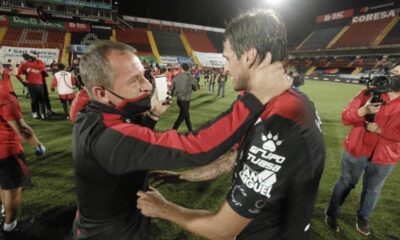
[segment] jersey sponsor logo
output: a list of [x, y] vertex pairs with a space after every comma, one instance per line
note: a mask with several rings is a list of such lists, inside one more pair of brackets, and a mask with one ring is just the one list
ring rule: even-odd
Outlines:
[[260, 172], [256, 171], [252, 169], [246, 164], [244, 164], [243, 167], [242, 171], [239, 172], [239, 175], [242, 181], [248, 188], [253, 190], [261, 195], [266, 197], [269, 198], [271, 197], [270, 193], [272, 189], [273, 184], [277, 181], [276, 174], [275, 172], [268, 170], [264, 170]]
[[237, 185], [235, 184], [231, 193], [231, 197], [233, 204], [237, 206], [241, 206], [243, 205], [240, 200], [236, 199], [239, 198], [239, 199], [246, 198], [247, 196], [247, 194], [245, 190], [239, 185]]

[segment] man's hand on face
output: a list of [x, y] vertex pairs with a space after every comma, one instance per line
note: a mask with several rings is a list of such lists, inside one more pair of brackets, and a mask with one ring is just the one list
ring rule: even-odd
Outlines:
[[170, 204], [159, 192], [159, 191], [153, 188], [150, 189], [153, 191], [149, 191], [145, 192], [141, 191], [137, 192], [137, 196], [139, 197], [137, 201], [137, 208], [141, 210], [142, 214], [149, 217], [161, 217], [165, 214], [168, 214], [168, 207]]
[[151, 112], [157, 115], [158, 116], [160, 116], [170, 107], [172, 99], [171, 96], [170, 92], [167, 93], [168, 95], [167, 99], [164, 101], [159, 101], [158, 98], [157, 91], [156, 89], [151, 99]]
[[249, 92], [256, 96], [263, 104], [267, 103], [269, 100], [290, 88], [292, 84], [292, 79], [288, 78], [281, 62], [277, 62], [271, 63], [271, 54], [267, 52], [267, 56], [265, 58], [257, 68], [254, 79], [251, 79], [251, 82]]

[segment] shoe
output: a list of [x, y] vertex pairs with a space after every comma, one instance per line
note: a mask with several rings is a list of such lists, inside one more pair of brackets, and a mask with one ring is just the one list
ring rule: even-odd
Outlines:
[[42, 120], [46, 120], [47, 118], [48, 117], [44, 114], [40, 114]]
[[337, 222], [337, 218], [332, 217], [327, 214], [327, 211], [325, 211], [325, 222], [330, 229], [336, 232], [340, 232], [340, 227]]
[[54, 116], [57, 114], [54, 112], [49, 110], [48, 112], [47, 110], [47, 116]]
[[11, 231], [5, 231], [2, 229], [1, 228], [2, 238], [0, 238], [0, 239], [9, 240], [17, 240], [30, 239], [29, 232], [33, 231], [32, 230], [32, 226], [34, 219], [32, 219], [27, 222], [23, 222], [25, 223], [18, 222], [16, 227]]
[[39, 116], [37, 112], [33, 112], [32, 115], [33, 118], [35, 119], [39, 119]]
[[368, 219], [362, 217], [357, 215], [356, 218], [356, 227], [359, 233], [365, 236], [366, 236], [370, 235], [371, 231], [368, 221]]

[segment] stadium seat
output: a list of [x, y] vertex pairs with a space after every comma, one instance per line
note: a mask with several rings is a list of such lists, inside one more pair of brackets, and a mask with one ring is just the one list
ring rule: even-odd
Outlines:
[[384, 29], [394, 18], [386, 18], [386, 19], [357, 23], [352, 24], [348, 30], [344, 33], [332, 47], [333, 48], [340, 48], [353, 47], [368, 46], [372, 44], [377, 37], [381, 34]]
[[302, 44], [298, 50], [311, 50], [324, 49], [329, 43], [340, 31], [343, 27], [344, 26], [339, 26], [341, 27], [336, 27], [319, 29], [315, 30], [309, 38]]
[[136, 28], [135, 29], [117, 30], [116, 31], [116, 35], [117, 41], [125, 43], [135, 47], [139, 54], [152, 54], [152, 52], [149, 40], [147, 34], [147, 29]]
[[191, 47], [194, 51], [205, 52], [216, 53], [216, 50], [212, 43], [208, 37], [204, 32], [195, 33], [193, 32], [185, 31], [184, 33]]
[[398, 44], [400, 44], [400, 21], [397, 22], [397, 23], [386, 36], [383, 40], [380, 45]]
[[214, 47], [218, 53], [222, 53], [223, 51], [223, 33], [215, 32], [207, 32], [208, 37], [211, 41]]
[[161, 30], [154, 30], [153, 33], [155, 41], [157, 45], [158, 50], [161, 56], [188, 56], [188, 55], [184, 47], [180, 38], [179, 34], [175, 32], [169, 32]]

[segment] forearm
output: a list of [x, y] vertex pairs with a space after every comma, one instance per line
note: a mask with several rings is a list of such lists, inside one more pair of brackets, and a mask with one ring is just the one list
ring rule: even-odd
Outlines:
[[233, 168], [237, 153], [236, 151], [232, 151], [220, 157], [220, 158], [215, 161], [205, 166], [185, 171], [180, 174], [180, 178], [192, 182], [197, 182], [211, 180], [231, 171]]
[[169, 202], [167, 207], [164, 210], [160, 218], [170, 221], [191, 232], [194, 234], [199, 235], [208, 239], [215, 239], [222, 240], [227, 239], [231, 240], [234, 238], [230, 236], [223, 236], [225, 231], [220, 228], [219, 224], [216, 220], [215, 214], [209, 211], [205, 210], [194, 210], [185, 208], [175, 204]]
[[30, 127], [24, 126], [21, 131], [20, 136], [27, 142], [31, 145], [31, 146], [36, 147], [41, 144], [40, 142], [33, 131]]

